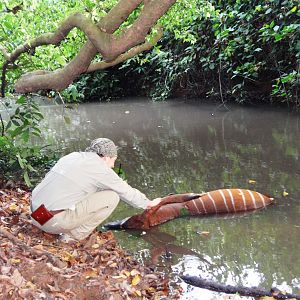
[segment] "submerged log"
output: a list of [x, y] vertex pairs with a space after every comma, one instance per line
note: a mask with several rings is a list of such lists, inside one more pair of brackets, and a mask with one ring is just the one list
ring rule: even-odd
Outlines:
[[276, 299], [295, 299], [300, 300], [300, 295], [297, 295], [283, 292], [276, 288], [273, 288], [269, 291], [265, 289], [257, 287], [234, 286], [228, 285], [223, 284], [199, 277], [193, 276], [185, 275], [180, 277], [183, 281], [189, 284], [197, 287], [206, 289], [218, 292], [230, 294], [239, 294], [240, 296], [261, 297], [265, 296], [272, 297]]

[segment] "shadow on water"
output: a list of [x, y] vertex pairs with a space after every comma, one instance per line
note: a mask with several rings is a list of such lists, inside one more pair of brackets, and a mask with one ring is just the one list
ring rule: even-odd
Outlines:
[[[129, 183], [143, 191], [151, 198], [174, 193], [211, 191], [220, 188], [248, 188], [276, 197], [276, 204], [256, 213], [237, 217], [185, 218], [177, 219], [161, 225], [154, 232], [153, 236], [119, 232], [115, 233], [122, 247], [134, 252], [141, 263], [148, 263], [154, 251], [151, 245], [155, 244], [161, 248], [164, 255], [153, 254], [159, 266], [166, 266], [166, 273], [198, 275], [224, 283], [252, 286], [259, 285], [266, 288], [276, 285], [289, 292], [300, 293], [300, 287], [300, 199], [300, 164], [299, 160], [300, 148], [300, 137], [299, 115], [289, 112], [268, 107], [250, 108], [231, 106], [229, 110], [215, 110], [215, 105], [181, 101], [162, 103], [154, 103], [142, 100], [134, 101], [128, 100], [120, 102], [97, 104], [85, 104], [66, 112], [71, 118], [71, 125], [65, 124], [61, 106], [44, 107], [47, 119], [45, 123], [46, 140], [55, 143], [60, 153], [84, 149], [91, 139], [102, 136], [110, 137], [120, 146], [119, 157]], [[124, 218], [138, 212], [122, 202], [108, 221]], [[182, 285], [185, 291], [182, 299], [198, 299], [199, 289]], [[201, 290], [201, 299], [221, 299], [218, 294]], [[177, 237], [169, 242], [153, 240], [162, 234]], [[170, 260], [165, 244], [174, 246], [174, 252]], [[209, 231], [209, 236], [199, 236], [198, 231]]]

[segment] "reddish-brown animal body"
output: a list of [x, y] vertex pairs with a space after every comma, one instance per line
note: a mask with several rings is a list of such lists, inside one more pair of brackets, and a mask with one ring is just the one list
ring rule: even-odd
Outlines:
[[120, 221], [110, 228], [123, 228], [146, 229], [184, 215], [190, 215], [194, 216], [199, 215], [206, 215], [226, 213], [233, 213], [250, 211], [262, 208], [272, 203], [274, 199], [254, 191], [243, 189], [220, 189], [203, 194], [184, 194], [170, 195], [163, 198], [160, 204], [148, 210], [146, 210], [141, 214], [133, 216], [120, 223]]

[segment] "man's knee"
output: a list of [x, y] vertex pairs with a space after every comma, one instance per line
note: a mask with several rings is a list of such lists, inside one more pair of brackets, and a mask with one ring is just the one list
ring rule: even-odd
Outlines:
[[119, 195], [115, 192], [113, 191], [109, 191], [110, 196], [109, 194], [109, 196], [111, 201], [111, 205], [115, 207], [117, 206], [120, 200], [120, 199]]

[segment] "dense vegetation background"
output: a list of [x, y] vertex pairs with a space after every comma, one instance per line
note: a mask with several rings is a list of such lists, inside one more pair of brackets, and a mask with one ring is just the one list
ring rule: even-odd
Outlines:
[[[297, 0], [241, 1], [229, 1], [179, 0], [167, 15], [159, 21], [165, 31], [164, 37], [153, 50], [139, 55], [111, 69], [82, 76], [64, 92], [64, 96], [70, 100], [88, 101], [128, 95], [145, 95], [160, 100], [175, 96], [198, 97], [217, 97], [221, 100], [234, 100], [238, 102], [259, 101], [284, 102], [298, 106], [299, 73], [300, 49], [299, 4]], [[0, 37], [1, 45], [10, 52], [27, 40], [45, 32], [53, 31], [66, 16], [76, 11], [84, 12], [96, 22], [118, 1], [114, 0], [102, 1], [97, 0], [71, 1], [57, 1], [53, 0], [41, 1], [31, 0], [22, 2], [13, 0], [3, 2], [0, 6], [1, 33]], [[85, 36], [78, 30], [72, 30], [67, 39], [58, 47], [50, 46], [37, 48], [35, 53], [28, 53], [19, 59], [17, 68], [8, 72], [7, 92], [13, 92], [13, 83], [22, 73], [38, 69], [53, 70], [60, 67], [73, 58], [85, 41]], [[134, 12], [124, 26], [130, 24], [138, 12]], [[0, 55], [0, 62], [4, 59]]]
[[[152, 50], [138, 55], [113, 68], [81, 76], [62, 93], [64, 100], [69, 102], [106, 100], [126, 96], [148, 96], [156, 100], [164, 100], [171, 97], [193, 97], [216, 99], [222, 102], [233, 101], [241, 103], [265, 102], [284, 104], [294, 107], [300, 107], [299, 91], [300, 47], [299, 3], [295, 0], [243, 1], [232, 1], [178, 0], [172, 8], [159, 22], [164, 27], [164, 37]], [[69, 1], [47, 0], [5, 0], [0, 3], [0, 66], [5, 61], [1, 52], [2, 47], [11, 52], [26, 41], [43, 33], [53, 31], [66, 16], [77, 11], [84, 13], [97, 23], [116, 3], [116, 0], [73, 0]], [[40, 136], [39, 123], [43, 117], [32, 99], [22, 96], [17, 101], [18, 109], [11, 114], [8, 122], [0, 118], [0, 166], [6, 173], [17, 175], [16, 170], [21, 170], [27, 183], [30, 184], [28, 173], [35, 171], [34, 166], [42, 163], [45, 159], [40, 148], [30, 146], [31, 135]], [[38, 69], [53, 70], [63, 66], [74, 57], [86, 40], [85, 35], [74, 28], [60, 46], [44, 46], [22, 55], [1, 80], [2, 87], [8, 96], [14, 93], [14, 83], [21, 74]], [[128, 26], [136, 17], [139, 11], [135, 11], [122, 26]], [[1, 101], [1, 109], [9, 109], [11, 102], [5, 99]], [[54, 97], [55, 92], [49, 91], [45, 94]], [[95, 60], [101, 60], [100, 56]]]

